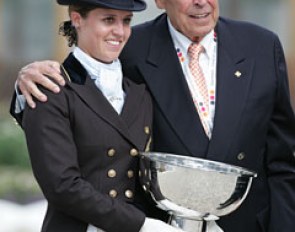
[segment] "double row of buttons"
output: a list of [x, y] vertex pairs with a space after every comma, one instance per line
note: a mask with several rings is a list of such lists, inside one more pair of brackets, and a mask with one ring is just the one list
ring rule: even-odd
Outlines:
[[[116, 177], [117, 173], [116, 170], [112, 169], [111, 168], [108, 172], [108, 177], [112, 178]], [[130, 199], [133, 198], [134, 194], [131, 190], [127, 189], [124, 193], [126, 197]], [[116, 198], [118, 194], [118, 193], [115, 189], [111, 189], [109, 192], [109, 196], [113, 198]], [[116, 153], [116, 150], [112, 148], [108, 150], [107, 154], [109, 157], [113, 157]], [[129, 153], [130, 155], [134, 157], [138, 155], [139, 154], [137, 149], [133, 148], [132, 148]], [[134, 176], [134, 171], [132, 170], [128, 170], [127, 173], [127, 177], [129, 178], [133, 178]]]
[[[107, 176], [108, 174], [108, 177], [112, 178], [116, 177], [117, 173], [116, 171], [117, 170], [111, 169], [109, 170]], [[127, 177], [130, 178], [134, 177], [134, 171], [132, 170], [128, 170], [127, 173]]]
[[[128, 189], [124, 192], [126, 198], [127, 197], [129, 199], [133, 198], [134, 195], [132, 191]], [[118, 194], [119, 193], [115, 190], [113, 189], [109, 191], [109, 196], [113, 198], [116, 198]]]
[[[116, 150], [112, 148], [108, 150], [107, 154], [109, 157], [113, 157], [116, 153]], [[136, 157], [139, 153], [137, 149], [133, 148], [132, 148], [129, 153], [130, 155], [134, 157], [135, 155]]]

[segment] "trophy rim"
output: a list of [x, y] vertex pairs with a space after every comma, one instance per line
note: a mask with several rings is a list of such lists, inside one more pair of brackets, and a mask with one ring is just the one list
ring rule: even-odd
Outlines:
[[[198, 169], [202, 170], [222, 173], [227, 174], [237, 174], [245, 176], [253, 177], [257, 177], [257, 173], [249, 169], [230, 164], [220, 162], [201, 158], [189, 156], [179, 155], [171, 153], [157, 152], [140, 152], [140, 154], [144, 156], [149, 158], [154, 161], [164, 163], [168, 165], [182, 167], [187, 168]], [[172, 163], [167, 161], [166, 157], [170, 157], [178, 160], [177, 165], [176, 163]]]

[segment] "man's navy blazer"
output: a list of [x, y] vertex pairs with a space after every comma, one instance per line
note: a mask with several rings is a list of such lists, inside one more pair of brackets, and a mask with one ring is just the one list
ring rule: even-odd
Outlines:
[[[154, 150], [198, 157], [228, 163], [246, 168], [257, 172], [258, 176], [254, 181], [247, 198], [239, 208], [231, 214], [222, 218], [218, 222], [225, 232], [259, 232], [266, 231], [271, 232], [294, 231], [295, 225], [295, 159], [294, 155], [295, 141], [295, 120], [293, 111], [290, 103], [287, 71], [282, 47], [278, 38], [274, 33], [249, 23], [241, 22], [220, 18], [217, 24], [216, 29], [218, 40], [216, 107], [213, 132], [211, 140], [206, 137], [198, 115], [196, 111], [168, 29], [166, 13], [153, 20], [133, 28], [132, 35], [120, 58], [123, 64], [125, 75], [132, 78], [136, 82], [145, 82], [154, 100]], [[241, 74], [238, 78], [235, 74], [238, 70]]]

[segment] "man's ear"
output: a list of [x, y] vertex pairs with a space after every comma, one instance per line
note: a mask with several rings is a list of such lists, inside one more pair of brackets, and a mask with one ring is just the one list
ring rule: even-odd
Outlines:
[[165, 0], [155, 0], [155, 5], [156, 3], [157, 8], [161, 9], [165, 9], [165, 3], [164, 5]]

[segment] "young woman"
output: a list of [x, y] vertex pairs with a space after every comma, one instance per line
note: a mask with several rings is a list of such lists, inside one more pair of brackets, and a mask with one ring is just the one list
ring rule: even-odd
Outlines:
[[139, 183], [139, 168], [138, 151], [149, 150], [151, 139], [152, 107], [151, 99], [144, 85], [138, 85], [123, 77], [118, 56], [126, 43], [131, 33], [130, 22], [132, 18], [132, 11], [140, 11], [145, 9], [145, 3], [141, 0], [56, 0], [60, 5], [69, 5], [70, 21], [64, 22], [60, 28], [63, 35], [67, 37], [70, 46], [75, 45], [73, 52], [68, 55], [61, 68], [66, 84], [57, 95], [43, 89], [48, 95], [48, 100], [46, 104], [39, 102], [36, 110], [26, 106], [23, 116], [22, 125], [24, 129], [34, 174], [48, 202], [48, 208], [44, 221], [42, 231], [47, 232], [89, 232], [96, 231], [117, 232], [121, 231], [132, 232], [151, 232], [180, 231], [159, 220], [150, 218], [166, 219], [166, 214], [155, 206], [150, 199], [150, 195], [144, 192]]

